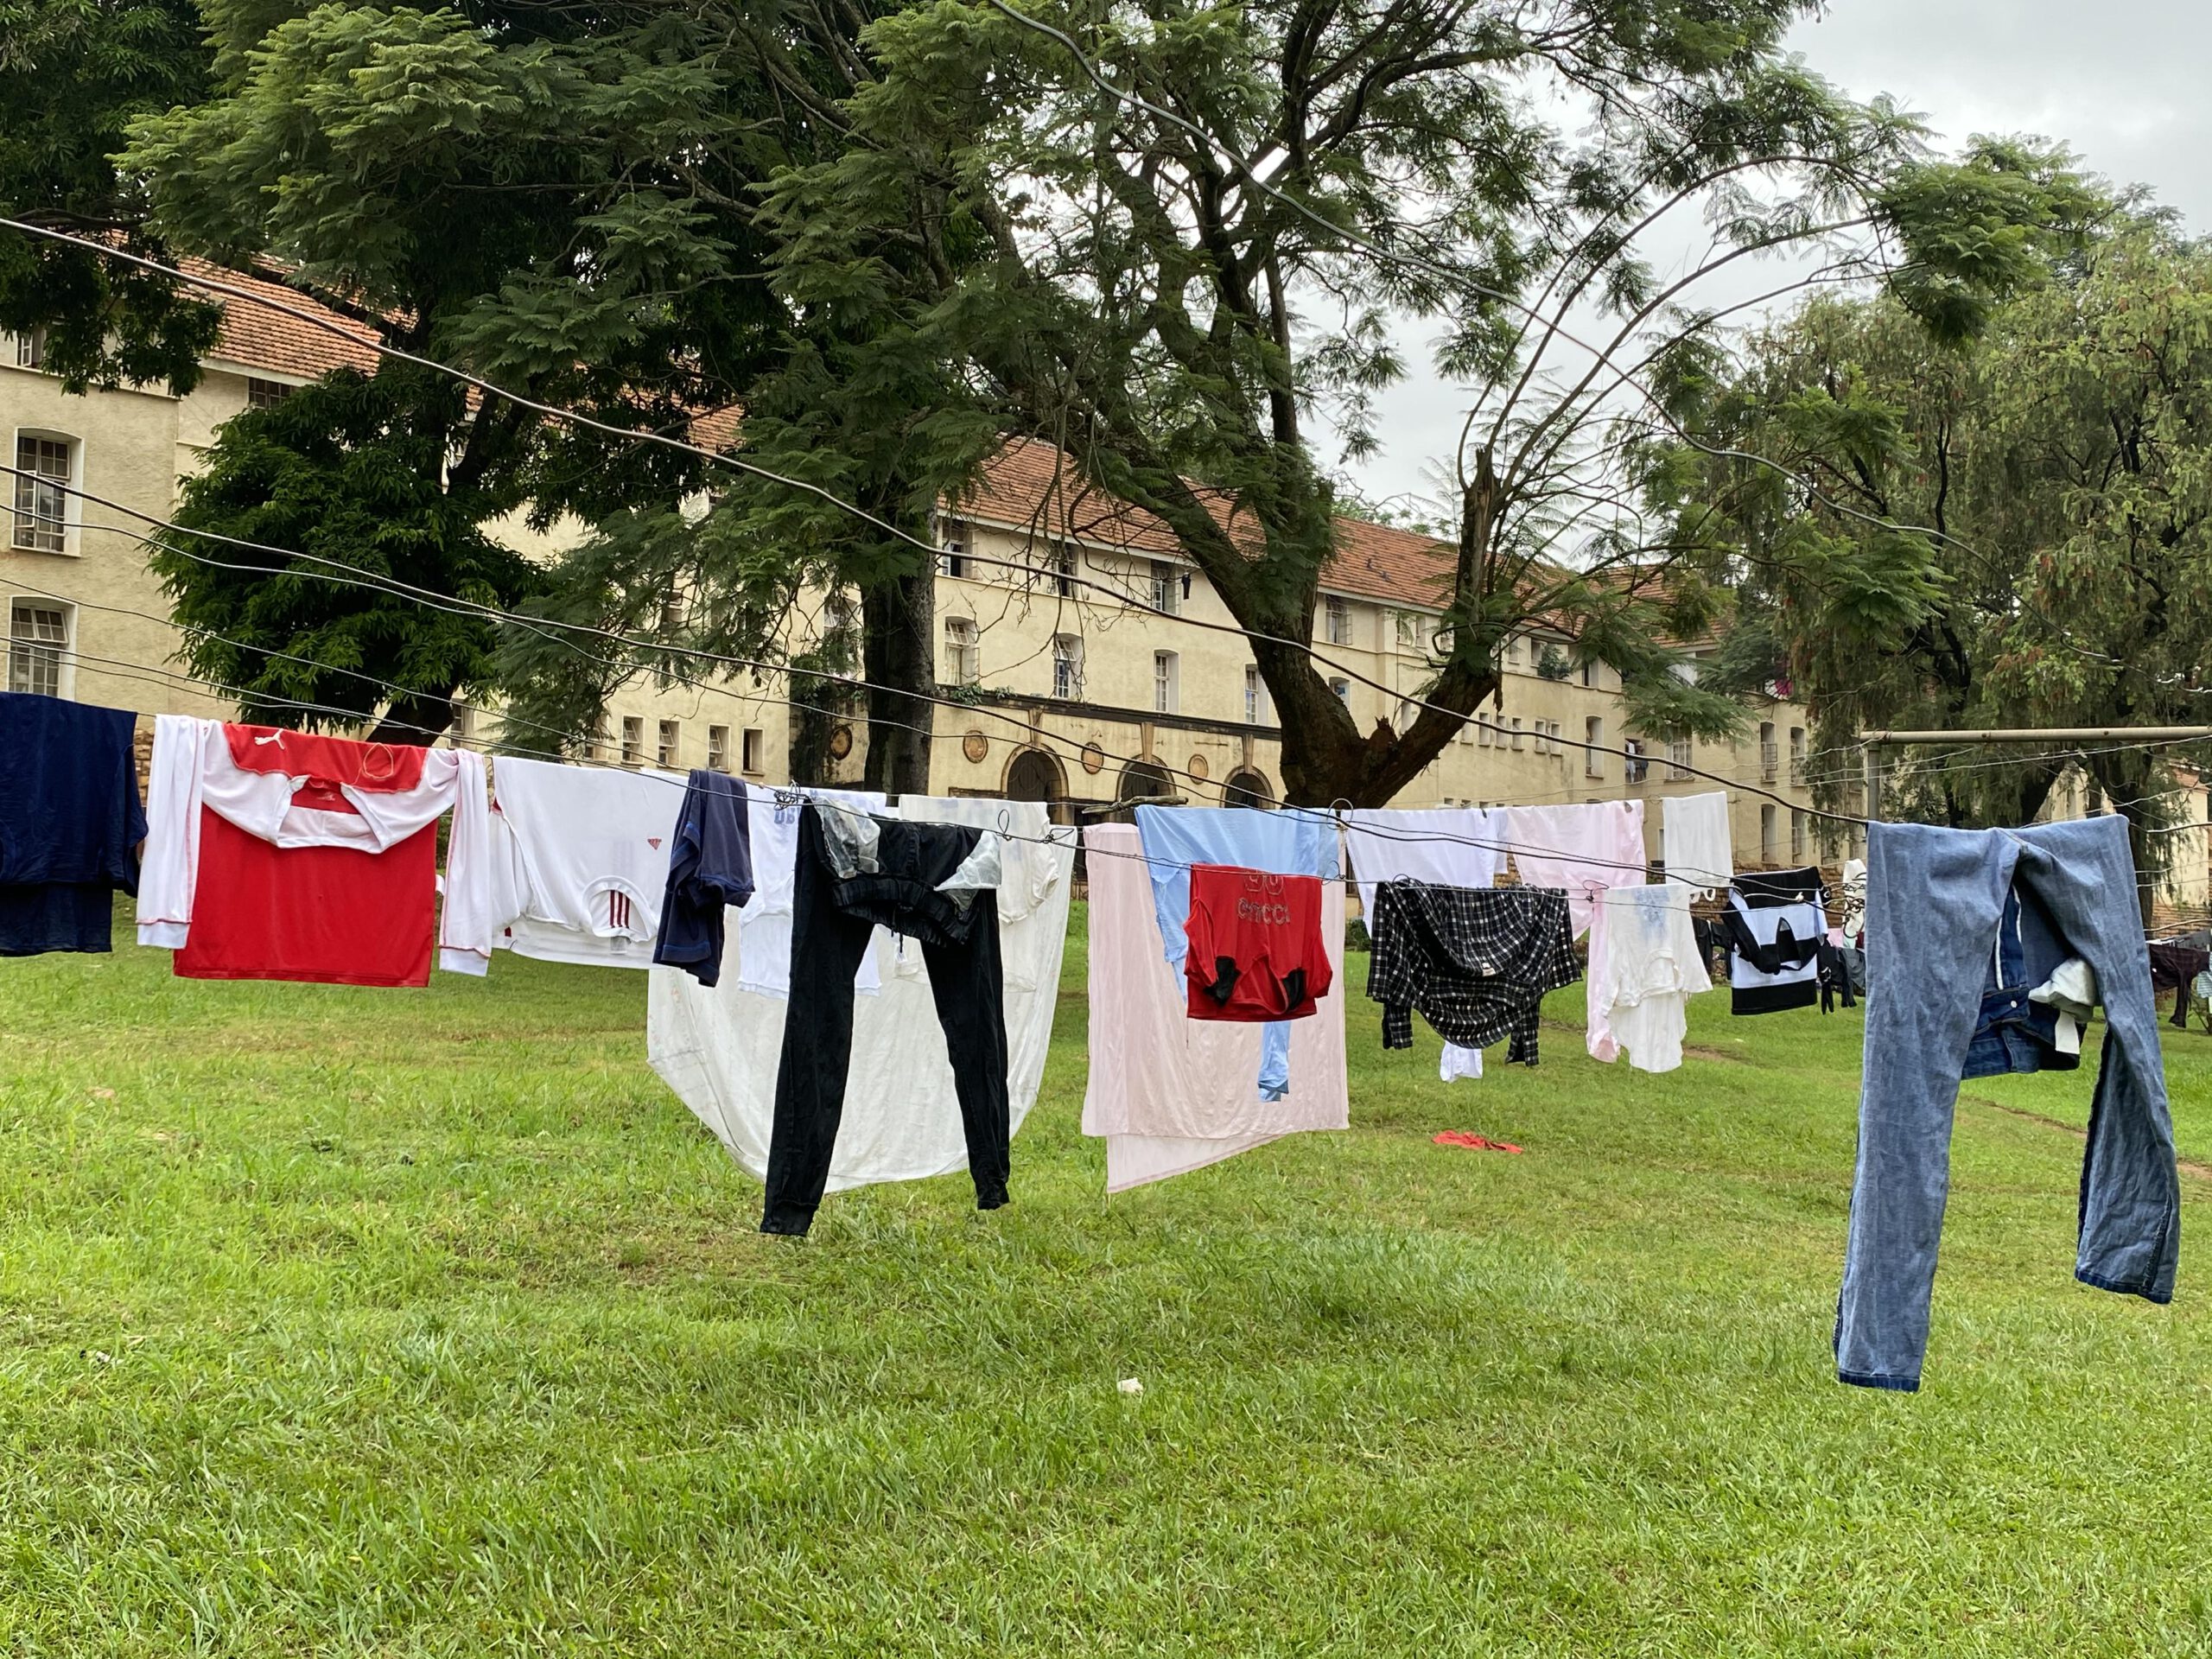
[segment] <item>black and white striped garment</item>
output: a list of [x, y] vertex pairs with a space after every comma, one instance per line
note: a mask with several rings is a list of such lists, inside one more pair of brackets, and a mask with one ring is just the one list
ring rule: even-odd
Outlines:
[[1412, 1046], [1411, 1014], [1416, 1009], [1448, 1043], [1475, 1049], [1510, 1038], [1509, 1060], [1534, 1065], [1537, 1059], [1538, 1015], [1543, 995], [1580, 979], [1567, 894], [1559, 889], [1459, 887], [1401, 879], [1379, 884], [1370, 929], [1373, 944], [1367, 995], [1382, 1004], [1384, 1048]]
[[1827, 925], [1820, 872], [1808, 866], [1798, 869], [1738, 874], [1731, 887], [1725, 920], [1729, 934], [1729, 969], [1732, 1014], [1756, 1014], [1813, 1006], [1818, 1001], [1819, 947], [1826, 941]]

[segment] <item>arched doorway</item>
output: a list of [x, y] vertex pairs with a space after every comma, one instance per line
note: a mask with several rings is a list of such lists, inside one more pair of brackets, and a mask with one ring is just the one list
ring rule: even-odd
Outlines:
[[1255, 769], [1241, 767], [1230, 773], [1224, 785], [1224, 805], [1272, 809], [1277, 804], [1272, 786], [1265, 776]]
[[1176, 794], [1168, 774], [1162, 766], [1147, 760], [1133, 760], [1125, 766], [1116, 784], [1116, 803], [1124, 809], [1113, 816], [1122, 822], [1134, 822], [1133, 809], [1135, 804], [1160, 802]]
[[1052, 754], [1040, 748], [1025, 747], [1015, 753], [1008, 766], [1002, 789], [1007, 800], [1046, 802], [1051, 820], [1058, 824], [1074, 822], [1063, 766]]

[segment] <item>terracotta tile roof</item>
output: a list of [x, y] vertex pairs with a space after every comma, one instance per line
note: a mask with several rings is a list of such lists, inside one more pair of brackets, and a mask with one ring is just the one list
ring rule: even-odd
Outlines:
[[265, 295], [272, 301], [323, 319], [353, 337], [347, 340], [299, 318], [230, 295], [210, 295], [223, 309], [218, 338], [209, 356], [222, 362], [311, 379], [342, 365], [372, 373], [378, 360], [371, 343], [377, 338], [371, 328], [280, 283], [188, 258], [180, 267], [191, 274], [220, 281], [232, 288]]
[[[971, 491], [949, 506], [952, 513], [1058, 537], [1068, 537], [1147, 556], [1179, 556], [1179, 543], [1172, 531], [1156, 516], [1112, 497], [1081, 478], [1049, 444], [1015, 439], [987, 463]], [[1440, 609], [1448, 602], [1456, 568], [1456, 547], [1434, 537], [1341, 517], [1337, 521], [1338, 547], [1321, 580], [1325, 591]], [[1225, 493], [1201, 491], [1216, 519], [1230, 523], [1231, 499]], [[1239, 539], [1258, 543], [1247, 521], [1234, 527]]]

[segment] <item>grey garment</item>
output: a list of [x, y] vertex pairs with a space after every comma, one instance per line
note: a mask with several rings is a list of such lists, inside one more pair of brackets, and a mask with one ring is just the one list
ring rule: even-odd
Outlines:
[[1954, 1107], [1982, 1001], [1977, 993], [1995, 946], [2007, 893], [2017, 885], [2056, 933], [2028, 942], [2030, 959], [2082, 957], [2094, 972], [2107, 1010], [2107, 1032], [2093, 1099], [2081, 1185], [2076, 1277], [2087, 1284], [2164, 1303], [2172, 1297], [2178, 1250], [2179, 1188], [2158, 1032], [2125, 820], [2109, 816], [2010, 830], [1968, 831], [1908, 824], [1872, 826], [1869, 835], [1870, 889], [1866, 935], [1882, 982], [1867, 1004], [1857, 1171], [1834, 1338], [1839, 1378], [1853, 1384], [1909, 1391], [1919, 1387], [1946, 1194]]
[[[814, 802], [822, 829], [824, 859], [837, 881], [849, 881], [859, 875], [879, 874], [881, 869], [881, 826], [874, 817], [823, 801]], [[963, 912], [971, 904], [977, 891], [995, 891], [1002, 880], [1001, 839], [995, 834], [984, 830], [959, 868], [936, 887], [936, 891], [945, 893]]]

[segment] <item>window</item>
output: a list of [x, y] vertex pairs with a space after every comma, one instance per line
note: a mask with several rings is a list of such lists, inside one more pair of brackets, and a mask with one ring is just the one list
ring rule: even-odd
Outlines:
[[12, 692], [58, 697], [61, 693], [61, 664], [68, 646], [69, 612], [65, 607], [18, 598], [10, 605], [8, 688]]
[[1792, 784], [1801, 785], [1805, 782], [1807, 760], [1805, 734], [1803, 728], [1791, 727], [1789, 731], [1789, 780]]
[[1580, 666], [1580, 683], [1585, 688], [1598, 689], [1600, 684], [1600, 666], [1593, 660], [1586, 660]]
[[1522, 641], [1518, 636], [1510, 638], [1506, 642], [1504, 660], [1510, 665], [1517, 666], [1522, 659]]
[[1418, 719], [1420, 709], [1418, 704], [1412, 701], [1402, 700], [1397, 706], [1395, 729], [1401, 734], [1409, 730]]
[[620, 762], [626, 766], [641, 763], [643, 751], [643, 721], [641, 717], [622, 717]]
[[1522, 721], [1520, 717], [1512, 717], [1510, 723], [1510, 740], [1511, 748], [1518, 752], [1524, 748]]
[[1179, 660], [1177, 652], [1156, 651], [1154, 654], [1154, 711], [1160, 714], [1177, 713], [1179, 700]]
[[1777, 834], [1777, 810], [1774, 804], [1762, 805], [1760, 812], [1761, 860], [1764, 864], [1772, 866], [1778, 862]]
[[765, 733], [760, 728], [743, 728], [741, 738], [741, 766], [746, 773], [757, 776], [764, 773]]
[[26, 331], [15, 336], [16, 351], [15, 362], [17, 366], [32, 369], [42, 369], [46, 361], [47, 332], [43, 327]]
[[1246, 722], [1252, 724], [1268, 724], [1270, 721], [1272, 713], [1268, 690], [1262, 676], [1255, 665], [1248, 665], [1244, 671], [1244, 707]]
[[1150, 568], [1149, 601], [1153, 609], [1172, 615], [1178, 613], [1182, 594], [1182, 575], [1175, 565], [1168, 561], [1152, 561]]
[[1641, 785], [1646, 781], [1649, 774], [1649, 763], [1645, 757], [1641, 740], [1629, 739], [1624, 741], [1623, 747], [1625, 753], [1624, 772], [1625, 781], [1630, 785]]
[[1603, 779], [1605, 775], [1605, 723], [1602, 717], [1586, 717], [1586, 742], [1592, 746], [1585, 753], [1585, 776], [1592, 779]]
[[980, 682], [980, 645], [977, 625], [971, 619], [953, 617], [944, 621], [944, 677], [947, 683], [963, 686], [975, 685]]
[[1481, 747], [1491, 747], [1495, 741], [1495, 731], [1491, 717], [1487, 714], [1477, 715], [1477, 740]]
[[1060, 596], [1071, 596], [1075, 590], [1076, 556], [1071, 550], [1050, 551], [1040, 559], [1033, 552], [1030, 556], [1031, 569], [1023, 583], [1032, 589], [1048, 583], [1054, 593]]
[[1053, 680], [1052, 696], [1065, 699], [1080, 699], [1084, 688], [1084, 662], [1083, 642], [1079, 635], [1054, 635], [1052, 642]]
[[1677, 780], [1688, 779], [1693, 775], [1691, 771], [1692, 753], [1691, 741], [1687, 738], [1670, 739], [1668, 745], [1669, 779]]
[[966, 555], [964, 543], [957, 540], [945, 542], [938, 557], [938, 571], [940, 575], [954, 578], [965, 578], [969, 573], [969, 562]]
[[1790, 814], [1790, 854], [1793, 863], [1801, 864], [1805, 861], [1807, 849], [1807, 816], [1802, 810], [1792, 809]]
[[249, 377], [247, 383], [247, 402], [249, 409], [265, 410], [276, 406], [291, 395], [294, 388], [287, 384], [257, 377]]
[[1346, 645], [1352, 644], [1352, 626], [1349, 602], [1339, 597], [1331, 596], [1325, 599], [1325, 637], [1328, 643]]
[[17, 549], [59, 553], [67, 550], [68, 486], [72, 475], [73, 443], [67, 440], [24, 435], [17, 438], [13, 544]]
[[706, 764], [708, 769], [717, 772], [727, 772], [728, 768], [728, 728], [725, 725], [710, 725], [709, 728]]
[[1329, 680], [1330, 690], [1348, 706], [1351, 696], [1351, 684], [1348, 679], [1338, 677]]
[[678, 765], [680, 729], [679, 721], [664, 719], [658, 721], [657, 745], [657, 764], [663, 768], [671, 768]]
[[1401, 612], [1396, 614], [1395, 626], [1397, 643], [1402, 649], [1416, 650], [1419, 645], [1419, 632], [1418, 619], [1413, 613]]
[[1758, 728], [1759, 755], [1762, 779], [1773, 782], [1778, 772], [1778, 755], [1773, 722], [1762, 722]]

